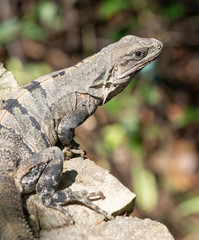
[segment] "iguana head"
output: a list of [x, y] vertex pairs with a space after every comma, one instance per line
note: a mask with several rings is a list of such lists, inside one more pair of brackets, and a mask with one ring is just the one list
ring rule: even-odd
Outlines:
[[103, 87], [102, 85], [103, 104], [107, 102], [116, 95], [124, 89], [135, 75], [144, 67], [154, 60], [160, 53], [162, 49], [163, 45], [161, 42], [153, 38], [142, 38], [131, 35], [124, 37], [117, 42], [112, 44], [101, 50], [110, 54], [109, 61], [112, 61], [108, 63], [111, 67], [109, 67], [109, 73], [105, 79], [104, 77]]

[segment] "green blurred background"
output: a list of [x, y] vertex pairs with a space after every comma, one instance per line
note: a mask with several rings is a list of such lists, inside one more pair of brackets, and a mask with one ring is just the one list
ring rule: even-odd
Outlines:
[[176, 239], [191, 240], [199, 239], [199, 110], [198, 106], [199, 100], [199, 0], [164, 0], [160, 1], [156, 0], [59, 0], [55, 1], [29, 0], [0, 0], [0, 62], [3, 62], [8, 70], [12, 71], [15, 77], [22, 85], [37, 77], [53, 71], [73, 65], [85, 57], [91, 55], [110, 43], [118, 40], [125, 35], [132, 34], [144, 37], [154, 37], [164, 42], [164, 48], [160, 57], [141, 72], [125, 91], [103, 107], [98, 109], [96, 113], [76, 130], [77, 140], [90, 158], [109, 170], [125, 185], [137, 194], [136, 208], [132, 216], [137, 216], [142, 218], [149, 217], [165, 224]]

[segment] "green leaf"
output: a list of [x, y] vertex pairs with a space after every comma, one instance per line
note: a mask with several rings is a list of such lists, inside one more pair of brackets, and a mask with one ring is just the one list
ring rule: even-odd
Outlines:
[[184, 124], [193, 123], [193, 122], [198, 123], [199, 121], [199, 109], [195, 107], [191, 107], [191, 106], [185, 110], [184, 115]]
[[168, 6], [164, 7], [163, 11], [163, 15], [164, 15], [169, 19], [174, 20], [180, 18], [184, 16], [186, 12], [186, 9], [183, 3], [173, 3], [175, 4], [166, 5]]
[[40, 26], [30, 19], [31, 20], [24, 21], [23, 24], [22, 33], [26, 36], [34, 40], [42, 40], [46, 37], [46, 33], [44, 31]]
[[45, 24], [52, 29], [59, 30], [63, 27], [62, 24], [61, 17], [59, 12], [58, 5], [55, 3], [51, 1], [41, 1], [43, 2], [39, 3], [37, 10], [38, 16], [41, 22]]
[[187, 215], [199, 213], [199, 196], [195, 196], [195, 197], [189, 199], [179, 204], [178, 209], [179, 212], [181, 216], [187, 216]]
[[134, 188], [134, 192], [135, 192], [137, 196], [137, 200], [136, 201], [140, 208], [145, 211], [150, 212], [154, 210], [156, 208], [158, 199], [158, 194], [157, 183], [154, 174], [149, 171], [145, 169], [140, 166], [134, 166], [132, 170], [133, 182]]
[[111, 18], [117, 13], [123, 10], [128, 8], [129, 2], [125, 0], [108, 0], [110, 1], [104, 0], [101, 5], [99, 9], [99, 14], [101, 19], [107, 20]]
[[12, 18], [10, 19], [5, 21], [1, 23], [0, 24], [0, 43], [5, 43], [15, 39], [18, 35], [21, 28], [20, 23], [17, 18]]
[[51, 1], [47, 1], [49, 2], [42, 1], [38, 6], [38, 15], [40, 20], [44, 22], [49, 24], [52, 23], [52, 22], [56, 16], [57, 9], [57, 5], [53, 2]]
[[125, 141], [126, 135], [124, 128], [119, 124], [113, 124], [115, 125], [108, 126], [103, 129], [103, 135], [105, 147], [108, 151], [112, 151], [114, 149], [118, 147]]

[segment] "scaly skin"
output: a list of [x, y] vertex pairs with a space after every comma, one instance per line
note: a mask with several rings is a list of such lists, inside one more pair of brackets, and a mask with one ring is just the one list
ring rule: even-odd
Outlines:
[[[72, 224], [72, 220], [66, 211], [62, 208], [61, 203], [67, 203], [73, 200], [80, 202], [109, 218], [112, 218], [108, 214], [94, 205], [89, 199], [91, 194], [83, 192], [78, 192], [74, 193], [67, 189], [56, 192], [56, 188], [61, 177], [64, 157], [62, 152], [56, 145], [59, 141], [64, 146], [68, 146], [74, 137], [74, 129], [94, 113], [97, 107], [107, 102], [125, 88], [136, 74], [159, 55], [163, 46], [162, 43], [155, 39], [149, 39], [132, 36], [126, 36], [119, 41], [104, 48], [98, 53], [88, 58], [74, 66], [44, 76], [33, 81], [20, 89], [4, 103], [0, 112], [0, 240], [27, 239], [33, 239], [31, 232], [24, 218], [21, 199], [21, 194], [29, 193], [35, 190], [45, 206], [54, 208], [66, 215]], [[103, 197], [102, 193], [99, 192], [95, 194]]]

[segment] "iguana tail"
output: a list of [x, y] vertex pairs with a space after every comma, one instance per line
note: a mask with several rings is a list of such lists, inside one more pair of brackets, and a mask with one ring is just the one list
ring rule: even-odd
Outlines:
[[32, 235], [29, 227], [24, 217], [22, 205], [21, 198], [20, 194], [16, 187], [13, 179], [6, 174], [7, 176], [1, 174], [0, 177], [0, 240], [29, 240], [34, 239]]

